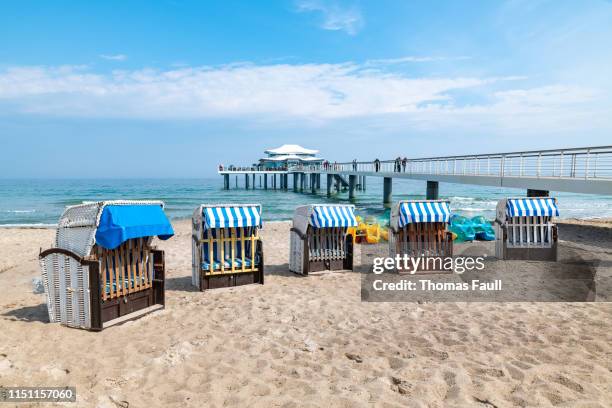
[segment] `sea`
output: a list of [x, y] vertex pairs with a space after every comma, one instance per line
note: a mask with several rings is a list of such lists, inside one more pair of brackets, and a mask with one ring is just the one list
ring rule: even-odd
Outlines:
[[[223, 190], [222, 177], [195, 179], [0, 179], [0, 226], [27, 226], [38, 227], [55, 225], [66, 206], [92, 201], [123, 199], [152, 199], [165, 201], [167, 215], [174, 220], [190, 218], [195, 208], [202, 203], [258, 203], [262, 205], [264, 221], [290, 220], [296, 207], [301, 205], [319, 203], [349, 203], [348, 192], [340, 192], [327, 198], [324, 176], [322, 180], [321, 190], [317, 193], [276, 190], [260, 188], [260, 180], [256, 179], [256, 189], [244, 189], [244, 177], [238, 177], [239, 187], [235, 187], [236, 178], [232, 177], [230, 190]], [[439, 183], [440, 198], [449, 199], [452, 212], [471, 217], [481, 215], [493, 220], [497, 201], [505, 197], [525, 196], [524, 190], [443, 183]], [[603, 196], [562, 193], [551, 193], [557, 198], [561, 218], [574, 218], [587, 219], [612, 217], [612, 196]], [[356, 197], [352, 202], [356, 207], [357, 214], [369, 221], [375, 221], [384, 224], [388, 222], [390, 209], [382, 204], [382, 178], [369, 177], [364, 191], [356, 191]], [[393, 183], [393, 200], [425, 198], [426, 182], [395, 179]]]

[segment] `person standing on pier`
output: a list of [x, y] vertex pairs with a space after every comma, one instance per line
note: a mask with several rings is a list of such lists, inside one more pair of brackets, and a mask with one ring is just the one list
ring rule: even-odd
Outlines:
[[379, 159], [375, 159], [374, 163], [375, 171], [375, 172], [379, 172], [380, 168], [380, 161]]
[[406, 171], [407, 159], [405, 156], [402, 161], [402, 167], [404, 174]]
[[353, 171], [357, 171], [357, 160], [355, 159], [354, 158], [352, 163], [353, 167]]

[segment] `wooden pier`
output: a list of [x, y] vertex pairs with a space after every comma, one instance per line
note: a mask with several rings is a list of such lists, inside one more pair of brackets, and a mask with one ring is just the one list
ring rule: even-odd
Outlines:
[[316, 166], [294, 166], [281, 170], [258, 170], [254, 168], [241, 168], [221, 169], [217, 172], [224, 177], [224, 189], [230, 189], [230, 177], [235, 175], [235, 186], [238, 187], [238, 179], [244, 177], [244, 188], [255, 188], [258, 181], [260, 188], [288, 190], [291, 179], [293, 192], [309, 191], [315, 193], [321, 189], [321, 176], [326, 175], [326, 187], [328, 197], [334, 192], [348, 191], [349, 199], [354, 199], [356, 191], [365, 190], [367, 177], [383, 177], [383, 203], [391, 204], [393, 179], [409, 179], [427, 181], [426, 193], [427, 199], [437, 199], [439, 194], [439, 182], [526, 189], [528, 196], [546, 196], [551, 191], [557, 191], [590, 194], [612, 195], [612, 146], [593, 147], [472, 155], [435, 157], [400, 160], [357, 161]]

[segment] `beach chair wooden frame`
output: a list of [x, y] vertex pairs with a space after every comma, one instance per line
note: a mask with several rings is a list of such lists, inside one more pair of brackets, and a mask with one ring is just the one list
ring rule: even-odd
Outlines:
[[354, 205], [321, 205], [300, 206], [295, 210], [292, 227], [290, 231], [290, 270], [295, 273], [306, 275], [310, 273], [326, 271], [354, 270], [354, 237], [346, 232], [349, 227], [355, 227], [357, 223], [354, 214]]
[[60, 219], [56, 234], [55, 247], [40, 252], [39, 256], [50, 321], [57, 322], [70, 327], [89, 329], [94, 331], [135, 318], [165, 306], [165, 267], [164, 252], [151, 245], [152, 237], [130, 238], [114, 249], [106, 249], [94, 242], [103, 209], [110, 205], [146, 205], [163, 206], [162, 202], [124, 201], [108, 201], [68, 207]]
[[[391, 257], [402, 256], [406, 255], [410, 258], [422, 258], [418, 268], [414, 273], [427, 273], [442, 272], [449, 273], [453, 270], [445, 269], [443, 260], [453, 256], [453, 244], [452, 233], [447, 229], [450, 213], [448, 200], [407, 200], [396, 203], [392, 210], [391, 215], [389, 241], [389, 252]], [[397, 273], [412, 273], [412, 271], [399, 268]]]
[[497, 205], [495, 225], [496, 233], [496, 258], [506, 260], [558, 261], [558, 228], [554, 220], [558, 213], [556, 198], [548, 197], [537, 197], [523, 198], [519, 197], [500, 200]]
[[192, 219], [192, 284], [202, 291], [209, 289], [221, 288], [251, 284], [264, 284], [264, 259], [263, 242], [260, 235], [261, 221], [261, 206], [257, 204], [238, 205], [234, 204], [221, 204], [211, 205], [203, 204], [195, 210]]

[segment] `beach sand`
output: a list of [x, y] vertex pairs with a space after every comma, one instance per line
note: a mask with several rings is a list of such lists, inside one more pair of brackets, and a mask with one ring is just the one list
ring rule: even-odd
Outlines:
[[[32, 294], [32, 279], [39, 276], [38, 251], [51, 245], [55, 231], [42, 229], [0, 229], [0, 385], [5, 386], [77, 386], [78, 406], [123, 407], [174, 406], [347, 407], [497, 407], [520, 406], [607, 407], [612, 399], [612, 303], [370, 303], [360, 301], [360, 274], [350, 272], [304, 277], [288, 273], [288, 223], [267, 223], [265, 229], [266, 284], [197, 293], [191, 285], [190, 221], [177, 221], [175, 238], [157, 244], [167, 252], [166, 309], [98, 333], [48, 324], [44, 295]], [[576, 223], [560, 225], [561, 253], [587, 263], [599, 274], [608, 275], [612, 264], [612, 230], [609, 223]], [[538, 262], [515, 262], [508, 264], [508, 270], [538, 268]]]

